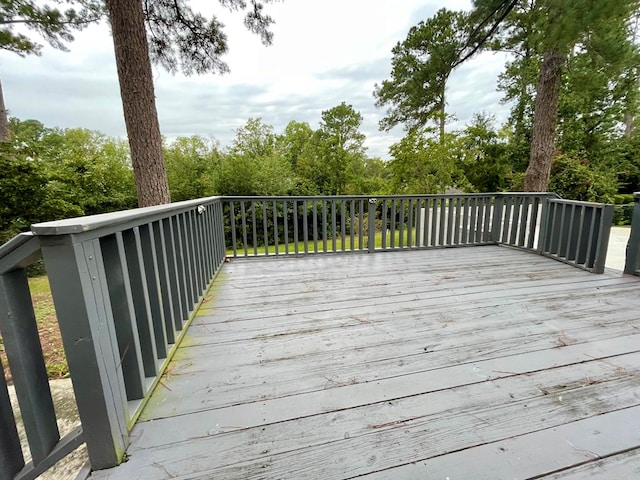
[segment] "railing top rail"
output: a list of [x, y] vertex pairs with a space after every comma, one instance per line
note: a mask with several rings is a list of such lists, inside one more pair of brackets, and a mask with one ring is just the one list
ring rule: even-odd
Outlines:
[[22, 268], [28, 266], [40, 256], [40, 244], [38, 240], [31, 231], [19, 234], [4, 244], [0, 246], [0, 274], [6, 273], [18, 268]]
[[557, 197], [559, 198], [551, 198], [550, 201], [553, 202], [557, 202], [565, 204], [572, 205], [598, 207], [602, 207], [607, 205], [611, 205], [612, 204], [593, 202], [584, 201], [568, 200], [564, 199]]
[[184, 210], [196, 207], [200, 205], [210, 203], [222, 197], [206, 197], [203, 198], [155, 206], [82, 217], [78, 217], [56, 221], [46, 222], [35, 224], [31, 226], [32, 232], [37, 235], [61, 235], [79, 233], [130, 223], [139, 220], [144, 220], [153, 216], [159, 216], [172, 214]]
[[306, 196], [223, 196], [221, 200], [231, 201], [252, 200], [256, 201], [273, 200], [310, 200], [333, 199], [337, 200], [364, 199], [375, 198], [379, 200], [385, 199], [404, 198], [440, 198], [444, 197], [451, 198], [501, 197], [521, 196], [560, 198], [557, 194], [549, 192], [493, 192], [491, 193], [474, 193], [452, 194], [413, 194], [391, 195], [328, 195]]
[[17, 235], [7, 242], [1, 245], [0, 246], [0, 258], [6, 257], [11, 253], [20, 247], [25, 244], [35, 236], [32, 232], [24, 232]]

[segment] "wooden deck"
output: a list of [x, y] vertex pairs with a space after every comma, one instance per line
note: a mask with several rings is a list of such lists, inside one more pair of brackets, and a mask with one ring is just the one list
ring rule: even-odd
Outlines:
[[640, 279], [611, 272], [598, 276], [531, 253], [493, 246], [439, 250], [235, 261], [224, 266], [167, 373], [134, 428], [127, 462], [116, 468], [93, 473], [94, 479], [343, 479], [361, 477], [368, 479], [640, 479]]

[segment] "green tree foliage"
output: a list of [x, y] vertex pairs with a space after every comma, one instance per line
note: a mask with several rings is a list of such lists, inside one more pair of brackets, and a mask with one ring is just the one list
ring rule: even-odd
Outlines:
[[617, 179], [613, 173], [590, 168], [589, 160], [585, 157], [565, 155], [560, 153], [555, 156], [552, 168], [552, 173], [549, 186], [550, 190], [565, 198], [583, 201], [592, 201], [613, 203], [617, 188]]
[[391, 146], [390, 151], [392, 158], [389, 165], [392, 181], [392, 193], [423, 194], [429, 194], [442, 193], [448, 188], [454, 187], [464, 189], [469, 187], [468, 183], [460, 166], [468, 162], [467, 156], [468, 152], [458, 135], [451, 133], [445, 134], [444, 139], [434, 137], [433, 129], [412, 129], [401, 141]]
[[365, 149], [364, 145], [365, 135], [359, 131], [362, 121], [362, 117], [360, 113], [354, 110], [352, 106], [342, 102], [341, 104], [322, 112], [320, 126], [317, 135], [316, 144], [321, 155], [316, 158], [315, 165], [318, 184], [322, 193], [334, 195], [349, 193], [348, 186], [354, 178], [357, 167], [365, 157]]
[[216, 170], [221, 161], [221, 155], [215, 142], [199, 136], [180, 137], [164, 148], [164, 153], [171, 196], [174, 201], [182, 201], [215, 195], [215, 178]]
[[474, 192], [494, 192], [507, 190], [510, 186], [510, 181], [513, 175], [513, 166], [509, 153], [509, 146], [506, 141], [494, 128], [495, 118], [484, 114], [475, 114], [471, 122], [461, 134], [460, 139], [464, 148], [468, 151], [461, 166], [465, 176], [472, 186]]
[[79, 129], [60, 130], [48, 128], [34, 120], [21, 121], [12, 118], [9, 123], [13, 134], [10, 142], [0, 144], [0, 239], [6, 241], [20, 231], [25, 230], [33, 223], [81, 215], [126, 209], [135, 206], [135, 194], [127, 146], [124, 142], [109, 138], [100, 133]]
[[216, 190], [219, 195], [287, 195], [295, 188], [295, 181], [293, 171], [290, 164], [277, 148], [277, 139], [272, 126], [264, 124], [260, 118], [248, 120], [247, 124], [236, 131], [236, 137], [226, 155], [221, 159], [216, 177]]
[[[507, 95], [519, 99], [512, 117], [522, 124], [526, 124], [525, 116], [533, 109], [530, 139], [531, 145], [529, 162], [525, 179], [525, 188], [529, 190], [543, 190], [547, 188], [554, 153], [556, 149], [555, 136], [562, 88], [573, 66], [579, 72], [583, 54], [587, 55], [591, 75], [575, 76], [576, 83], [581, 85], [583, 94], [597, 99], [597, 90], [604, 101], [611, 95], [604, 95], [601, 88], [591, 88], [599, 83], [612, 90], [611, 74], [617, 70], [625, 72], [627, 86], [637, 85], [637, 81], [629, 81], [635, 74], [628, 68], [619, 68], [623, 64], [636, 66], [637, 62], [628, 31], [630, 19], [638, 8], [637, 0], [621, 0], [617, 2], [599, 2], [591, 0], [529, 0], [520, 2], [512, 2], [513, 8], [498, 30], [496, 40], [491, 43], [492, 47], [511, 51], [518, 57], [507, 69], [507, 77], [502, 77], [502, 85], [507, 88]], [[504, 3], [497, 0], [475, 0], [476, 9], [471, 18], [477, 19], [489, 12], [495, 12], [498, 4]], [[535, 80], [535, 100], [530, 96], [531, 85]], [[586, 103], [574, 97], [573, 108]], [[617, 96], [621, 95], [622, 89], [618, 88]], [[592, 109], [586, 117], [595, 113]]]
[[375, 86], [374, 96], [378, 107], [388, 107], [385, 118], [380, 122], [381, 129], [388, 130], [401, 123], [409, 130], [425, 127], [430, 121], [436, 121], [439, 126], [440, 140], [444, 140], [446, 115], [445, 111], [446, 103], [445, 93], [448, 79], [464, 52], [467, 38], [465, 13], [441, 9], [432, 17], [411, 28], [405, 40], [397, 44], [393, 49], [391, 78]]
[[[165, 203], [170, 200], [168, 184], [156, 107], [151, 62], [158, 63], [170, 72], [181, 71], [186, 74], [223, 73], [228, 71], [228, 67], [221, 57], [227, 52], [227, 38], [223, 30], [223, 25], [214, 15], [208, 18], [192, 9], [187, 0], [106, 0], [114, 43], [114, 48], [124, 112], [132, 158], [139, 204], [143, 206]], [[263, 12], [264, 4], [273, 0], [219, 0], [222, 7], [245, 12], [244, 24], [250, 31], [259, 35], [266, 46], [272, 42], [272, 34], [269, 29], [274, 20]]]

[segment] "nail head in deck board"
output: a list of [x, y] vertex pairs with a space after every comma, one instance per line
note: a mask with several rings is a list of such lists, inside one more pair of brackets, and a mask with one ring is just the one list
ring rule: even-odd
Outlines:
[[[95, 474], [128, 479], [134, 470], [152, 475], [234, 478], [346, 478], [387, 468], [399, 471], [405, 463], [435, 456], [453, 463], [456, 448], [478, 449], [485, 442], [506, 442], [509, 437], [533, 435], [541, 428], [567, 428], [600, 413], [605, 422], [616, 410], [631, 411], [637, 403], [637, 377], [622, 374], [635, 371], [639, 341], [634, 313], [639, 303], [640, 283], [637, 278], [594, 275], [533, 255], [498, 246], [480, 249], [427, 251], [278, 261], [235, 262], [225, 266], [226, 276], [216, 284], [221, 302], [211, 302], [206, 315], [197, 318], [166, 382], [171, 392], [158, 385], [154, 397], [168, 405], [169, 415], [174, 396], [182, 416], [139, 423], [134, 429], [130, 461], [119, 468]], [[412, 354], [398, 342], [384, 350], [385, 328], [400, 343], [404, 336], [408, 346], [419, 346], [419, 335], [430, 336], [429, 325], [410, 326], [425, 317], [436, 326], [438, 313], [459, 320], [441, 323], [443, 343], [451, 331], [447, 350]], [[260, 283], [279, 284], [279, 294], [259, 302]], [[352, 315], [366, 321], [338, 327], [338, 319]], [[482, 285], [498, 273], [502, 280], [483, 292]], [[539, 461], [544, 470], [554, 462], [553, 452]], [[401, 292], [393, 296], [389, 286], [377, 285], [382, 277]], [[560, 345], [557, 338], [562, 334], [580, 343]], [[341, 291], [339, 281], [347, 272], [349, 288]], [[293, 358], [266, 362], [287, 351]], [[553, 270], [553, 278], [544, 279], [544, 265]], [[315, 327], [331, 327], [325, 332], [311, 332]], [[329, 369], [327, 378], [321, 379], [323, 365]], [[420, 283], [406, 279], [413, 275], [420, 276]], [[324, 350], [322, 340], [335, 342]], [[345, 458], [339, 465], [326, 460]], [[630, 421], [639, 419], [636, 407]], [[147, 411], [154, 412], [153, 397]], [[300, 274], [294, 283], [286, 278]], [[384, 394], [393, 396], [388, 406]], [[216, 330], [227, 339], [216, 339]], [[420, 399], [441, 398], [432, 403]]]

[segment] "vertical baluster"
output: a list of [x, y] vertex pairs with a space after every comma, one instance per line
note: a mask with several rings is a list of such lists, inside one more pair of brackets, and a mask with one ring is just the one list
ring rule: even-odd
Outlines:
[[510, 234], [512, 226], [512, 204], [513, 198], [509, 196], [510, 197], [504, 197], [504, 202], [503, 206], [504, 214], [504, 221], [501, 242], [507, 244], [508, 244]]
[[313, 244], [313, 252], [318, 254], [318, 229], [317, 206], [317, 202], [314, 200], [312, 200], [312, 220], [313, 228], [312, 226]]
[[20, 441], [13, 413], [5, 377], [3, 369], [0, 369], [0, 425], [3, 425], [0, 429], [0, 478], [13, 479], [16, 474], [23, 468], [25, 464]]
[[341, 233], [342, 251], [346, 251], [346, 220], [347, 202], [344, 198], [339, 202], [341, 202]]
[[308, 205], [307, 200], [302, 200], [303, 216], [303, 230], [304, 250], [305, 254], [309, 253], [308, 245], [309, 239], [308, 230]]
[[439, 230], [439, 245], [441, 246], [445, 245], [446, 224], [447, 210], [447, 206], [446, 197], [440, 197], [439, 202], [440, 200], [440, 210], [439, 215], [440, 213]]
[[188, 227], [187, 212], [185, 212], [178, 216], [179, 223], [179, 227], [176, 232], [181, 236], [183, 259], [183, 264], [185, 268], [185, 277], [187, 288], [188, 311], [191, 311], [196, 301], [196, 292], [194, 286], [194, 278], [192, 262], [192, 257], [191, 244], [189, 236]]
[[355, 248], [355, 200], [352, 199], [349, 203], [349, 216], [350, 222], [349, 220], [350, 229], [349, 227], [350, 241], [350, 249], [352, 252]]
[[251, 208], [251, 215], [252, 235], [253, 255], [256, 256], [258, 255], [258, 238], [257, 227], [256, 208], [256, 204], [255, 200], [250, 200]]
[[446, 245], [453, 245], [453, 229], [454, 219], [453, 219], [455, 208], [455, 197], [448, 197], [447, 202], [448, 206], [447, 213], [447, 226]]
[[[55, 446], [60, 438], [57, 425], [55, 412], [50, 390], [26, 273], [23, 268], [0, 274], [0, 330], [2, 334], [5, 349], [13, 376], [14, 385], [21, 409], [22, 418], [33, 460], [36, 464], [43, 460]], [[13, 418], [8, 424], [2, 424], [1, 429], [7, 429], [7, 435], [11, 443]], [[0, 440], [5, 435], [0, 434]]]
[[430, 217], [430, 198], [426, 197], [424, 201], [424, 212], [423, 239], [422, 246], [429, 247], [429, 240], [430, 224], [432, 220]]
[[364, 205], [364, 200], [360, 198], [359, 203], [359, 249], [364, 251], [365, 245], [363, 244], [364, 240], [364, 223], [365, 218]]
[[266, 199], [262, 201], [263, 231], [265, 250], [265, 255], [268, 256], [269, 254], [269, 242], [267, 214], [267, 201]]
[[526, 240], [528, 232], [529, 217], [531, 213], [530, 211], [531, 203], [531, 199], [528, 197], [523, 197], [522, 202], [522, 215], [520, 223], [520, 232], [518, 241], [517, 245], [521, 247], [526, 247]]
[[149, 305], [149, 319], [154, 335], [157, 354], [158, 359], [167, 358], [167, 336], [163, 305], [162, 304], [162, 294], [160, 288], [160, 280], [158, 256], [155, 244], [155, 234], [152, 224], [147, 224], [139, 227], [142, 256], [141, 258], [143, 271], [145, 278], [147, 297]]
[[298, 227], [298, 201], [293, 199], [293, 224], [294, 230], [293, 235], [294, 249], [296, 256], [299, 252], [299, 247], [298, 242], [299, 244]]
[[285, 254], [289, 254], [289, 235], [288, 212], [288, 202], [287, 200], [283, 200], [283, 205], [284, 227], [283, 225], [284, 232], [285, 250]]
[[272, 204], [273, 216], [274, 236], [275, 254], [279, 256], [279, 228], [277, 210], [277, 201], [273, 200]]
[[327, 226], [328, 220], [327, 203], [326, 199], [322, 199], [322, 228], [323, 248], [323, 252], [327, 253]]
[[395, 248], [396, 220], [396, 198], [391, 198], [391, 206], [390, 224], [391, 226], [390, 233], [391, 239], [390, 237], [391, 249]]
[[415, 242], [415, 247], [421, 247], [424, 243], [424, 239], [422, 236], [423, 229], [422, 231], [423, 219], [422, 213], [423, 211], [422, 207], [423, 199], [418, 197], [416, 200], [416, 209]]
[[566, 237], [565, 246], [566, 244], [566, 249], [564, 257], [569, 261], [575, 260], [575, 250], [573, 246], [574, 242], [576, 238], [576, 224], [575, 219], [576, 205], [572, 204], [568, 206], [569, 210], [568, 214], [569, 218], [568, 224], [565, 230]]
[[240, 204], [241, 213], [242, 233], [243, 244], [244, 256], [247, 257], [248, 255], [248, 237], [247, 233], [246, 212], [245, 201], [241, 199]]
[[166, 232], [163, 219], [155, 223], [155, 229], [156, 252], [158, 252], [158, 257], [160, 284], [163, 313], [165, 321], [165, 328], [168, 344], [175, 344], [175, 326], [174, 295], [170, 269], [172, 266], [169, 256], [170, 247], [167, 243], [166, 236]]
[[593, 266], [593, 250], [594, 244], [593, 240], [596, 229], [596, 224], [598, 219], [597, 210], [590, 206], [587, 206], [588, 217], [590, 221], [589, 224], [589, 231], [587, 247], [586, 252], [585, 267], [590, 268]]
[[491, 226], [491, 198], [487, 196], [484, 196], [483, 203], [484, 207], [483, 220], [483, 242], [487, 244], [490, 240]]
[[382, 249], [385, 250], [387, 249], [387, 220], [388, 210], [387, 199], [383, 199], [382, 216]]
[[116, 234], [104, 237], [100, 241], [103, 261], [105, 268], [105, 276], [109, 294], [120, 358], [119, 367], [122, 371], [127, 399], [132, 400], [143, 398], [146, 388], [143, 362], [133, 299], [129, 278], [129, 267], [126, 261], [125, 248], [121, 231]]
[[461, 228], [461, 236], [460, 240], [461, 244], [469, 244], [469, 204], [470, 198], [465, 196], [462, 200], [464, 204], [463, 206]]
[[237, 249], [236, 226], [236, 221], [235, 216], [234, 201], [229, 201], [230, 213], [230, 225], [232, 241], [233, 255], [234, 258], [237, 257]]
[[146, 377], [154, 377], [158, 371], [158, 356], [148, 297], [148, 292], [142, 256], [140, 236], [138, 226], [122, 232], [122, 236], [128, 269], [128, 273], [139, 342], [141, 351], [144, 371]]
[[414, 203], [412, 198], [408, 198], [408, 210], [407, 233], [407, 248], [411, 248], [413, 244], [413, 223]]
[[405, 202], [404, 198], [401, 198], [400, 201], [399, 224], [399, 248], [403, 248], [405, 243], [404, 238], [404, 228], [405, 220], [404, 222], [405, 212]]
[[336, 201], [334, 198], [331, 203], [332, 213], [332, 245], [334, 253], [337, 249], [337, 237], [338, 233], [337, 229], [336, 206]]
[[439, 197], [432, 197], [431, 218], [431, 246], [437, 246], [438, 233], [439, 221]]
[[511, 232], [509, 241], [510, 245], [516, 245], [518, 236], [518, 230], [520, 226], [520, 211], [522, 204], [522, 197], [518, 196], [513, 199], [513, 216]]
[[177, 330], [182, 330], [182, 322], [187, 320], [190, 309], [188, 298], [188, 291], [186, 277], [186, 268], [184, 264], [184, 253], [182, 243], [182, 237], [180, 234], [180, 228], [179, 215], [174, 215], [169, 220], [170, 231], [172, 239], [173, 251], [173, 258], [176, 266], [177, 278], [177, 290], [179, 294], [179, 300], [180, 314], [179, 316], [180, 322], [176, 321], [176, 326]]
[[454, 201], [455, 205], [454, 219], [453, 238], [453, 244], [458, 246], [461, 242], [460, 226], [461, 222], [460, 220], [461, 212], [461, 207], [462, 197], [456, 197]]

